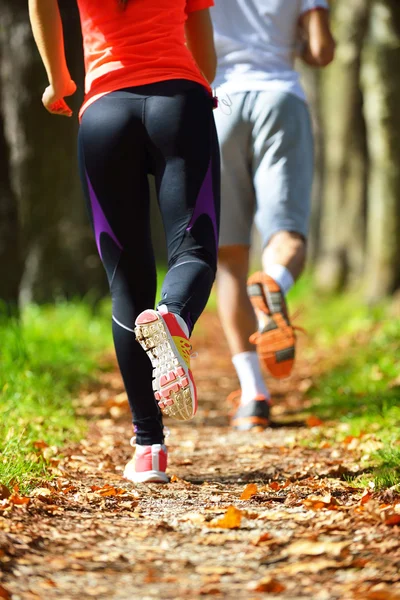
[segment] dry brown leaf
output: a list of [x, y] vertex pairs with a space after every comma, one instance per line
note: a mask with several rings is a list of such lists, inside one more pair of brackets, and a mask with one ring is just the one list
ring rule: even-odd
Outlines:
[[255, 540], [252, 541], [253, 545], [258, 546], [259, 546], [271, 541], [272, 537], [269, 533], [263, 533]]
[[235, 568], [226, 567], [218, 565], [201, 565], [196, 568], [196, 572], [205, 575], [226, 575], [233, 574], [237, 571]]
[[285, 564], [280, 567], [277, 567], [276, 570], [279, 574], [290, 575], [295, 575], [299, 573], [319, 573], [326, 569], [337, 569], [341, 567], [340, 562], [332, 559], [318, 558], [313, 558], [312, 560], [302, 561], [297, 561], [293, 563]]
[[285, 554], [288, 556], [316, 556], [326, 554], [336, 557], [340, 556], [344, 549], [350, 545], [349, 541], [339, 542], [323, 541], [299, 540], [294, 542], [286, 549]]
[[241, 500], [247, 500], [258, 493], [258, 488], [257, 484], [251, 483], [245, 487], [240, 497]]
[[31, 493], [32, 496], [49, 496], [53, 493], [52, 492], [50, 489], [46, 488], [35, 488]]
[[12, 598], [12, 596], [10, 592], [0, 584], [0, 598], [3, 600], [11, 600]]
[[202, 595], [208, 596], [209, 595], [221, 595], [221, 590], [213, 585], [205, 585], [199, 590], [199, 594]]
[[319, 418], [317, 416], [311, 415], [306, 419], [306, 425], [310, 428], [317, 427], [323, 425], [323, 421]]
[[29, 497], [18, 496], [20, 495], [14, 493], [8, 498], [8, 502], [15, 505], [28, 505], [30, 501]]
[[269, 484], [269, 487], [275, 491], [277, 491], [281, 489], [281, 485], [278, 482], [274, 481]]
[[0, 485], [0, 500], [6, 499], [10, 497], [11, 493], [11, 492], [5, 485], [1, 484]]
[[44, 449], [48, 447], [48, 444], [42, 440], [38, 440], [40, 441], [35, 441], [33, 444], [34, 448], [40, 450]]
[[385, 518], [384, 522], [386, 525], [390, 525], [392, 526], [400, 524], [400, 514], [390, 514]]
[[178, 483], [186, 486], [190, 486], [193, 485], [189, 482], [183, 479], [182, 479], [175, 475], [172, 475], [170, 479], [170, 482], [173, 483]]
[[226, 514], [221, 518], [215, 519], [208, 524], [208, 527], [217, 528], [232, 529], [236, 529], [240, 527], [241, 521], [243, 515], [242, 511], [241, 511], [232, 505], [227, 508]]
[[[400, 593], [392, 590], [387, 586], [378, 585], [380, 589], [372, 589], [362, 594], [362, 600], [400, 600]], [[357, 597], [361, 600], [361, 596]]]
[[329, 494], [325, 496], [317, 496], [313, 495], [304, 500], [303, 503], [306, 507], [311, 509], [315, 511], [322, 510], [335, 510], [339, 506], [340, 506], [337, 500]]
[[249, 586], [252, 591], [269, 593], [276, 594], [282, 593], [287, 588], [277, 580], [271, 577], [266, 577], [253, 584]]
[[373, 495], [371, 491], [367, 490], [366, 490], [360, 500], [360, 505], [364, 505], [365, 504], [371, 499]]

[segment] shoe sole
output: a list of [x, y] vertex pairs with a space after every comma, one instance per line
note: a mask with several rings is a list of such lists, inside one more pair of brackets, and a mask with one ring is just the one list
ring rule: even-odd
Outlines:
[[128, 480], [134, 483], [169, 483], [169, 478], [165, 472], [152, 470], [151, 471], [137, 472], [133, 471], [132, 473], [128, 468], [124, 472], [123, 477]]
[[[289, 376], [293, 368], [295, 356], [295, 333], [285, 313], [285, 303], [281, 289], [273, 279], [265, 274], [258, 273], [249, 278], [247, 289], [250, 300], [256, 313], [260, 311], [269, 316], [270, 321], [266, 329], [259, 331], [259, 338], [256, 343], [257, 351], [260, 358], [270, 373], [276, 378], [284, 378]], [[272, 351], [271, 347], [276, 347]]]
[[197, 396], [196, 391], [190, 370], [182, 359], [162, 315], [153, 310], [148, 310], [137, 317], [135, 331], [136, 338], [146, 352], [153, 366], [153, 388], [156, 401], [165, 404], [161, 409], [164, 414], [174, 419], [183, 421], [192, 419], [197, 409]]

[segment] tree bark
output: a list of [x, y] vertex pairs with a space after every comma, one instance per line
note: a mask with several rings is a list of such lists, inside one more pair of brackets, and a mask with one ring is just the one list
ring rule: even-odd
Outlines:
[[376, 301], [393, 292], [400, 283], [399, 257], [400, 253], [400, 80], [399, 72], [400, 56], [400, 6], [397, 0], [372, 0], [371, 23], [367, 43], [363, 57], [362, 82], [365, 101], [365, 114], [368, 130], [368, 145], [370, 157], [370, 165], [368, 195], [368, 227], [367, 250], [366, 291], [368, 300]]
[[[335, 59], [322, 78], [322, 114], [325, 143], [325, 161], [324, 188], [321, 225], [320, 257], [317, 263], [316, 275], [317, 283], [320, 289], [330, 292], [340, 290], [347, 281], [351, 268], [360, 269], [360, 256], [364, 238], [364, 229], [365, 177], [364, 130], [362, 121], [358, 117], [360, 113], [361, 97], [359, 79], [361, 50], [367, 30], [369, 15], [369, 0], [339, 0], [335, 3], [333, 13], [334, 31], [338, 45]], [[351, 232], [355, 220], [357, 224], [356, 240], [351, 251], [349, 247], [354, 239], [354, 228]]]
[[22, 266], [20, 250], [20, 236], [17, 204], [15, 195], [12, 190], [9, 171], [9, 151], [4, 134], [4, 125], [1, 113], [1, 105], [0, 107], [0, 264], [2, 265], [0, 281], [0, 316], [13, 316], [18, 314], [18, 302], [19, 286], [22, 273]]
[[[0, 7], [1, 90], [6, 139], [10, 148], [10, 163], [11, 185], [18, 199], [23, 235], [23, 257], [24, 269], [21, 287], [21, 298], [23, 302], [35, 301], [44, 302], [58, 296], [67, 297], [84, 295], [94, 289], [105, 291], [105, 280], [96, 252], [85, 211], [80, 186], [76, 161], [76, 139], [78, 124], [76, 114], [82, 95], [71, 101], [76, 112], [72, 119], [57, 117], [47, 114], [41, 103], [41, 97], [46, 85], [46, 75], [32, 37], [26, 0], [3, 0]], [[69, 62], [73, 76], [80, 84], [82, 80], [82, 47], [76, 8], [66, 1], [62, 3], [66, 44], [69, 51]]]

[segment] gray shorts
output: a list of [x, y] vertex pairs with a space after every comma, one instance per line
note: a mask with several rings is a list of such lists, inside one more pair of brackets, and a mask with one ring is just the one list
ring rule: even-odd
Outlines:
[[214, 111], [221, 149], [222, 187], [220, 246], [233, 245], [250, 245], [253, 220], [261, 234], [263, 246], [267, 245], [272, 235], [281, 230], [296, 232], [306, 237], [308, 232], [313, 174], [313, 137], [308, 107], [302, 100], [289, 93], [270, 91], [232, 93], [228, 99], [233, 103], [229, 110], [224, 104]]

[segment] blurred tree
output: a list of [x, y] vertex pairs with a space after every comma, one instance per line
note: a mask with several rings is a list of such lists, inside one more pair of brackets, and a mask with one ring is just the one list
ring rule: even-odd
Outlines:
[[[21, 219], [23, 246], [23, 274], [20, 292], [22, 302], [51, 300], [56, 296], [70, 297], [77, 295], [82, 296], [93, 290], [105, 291], [106, 282], [96, 254], [82, 199], [76, 162], [76, 137], [78, 124], [76, 117], [69, 119], [51, 116], [42, 108], [41, 97], [46, 85], [46, 75], [31, 34], [26, 0], [2, 0], [0, 7], [0, 42], [2, 106], [6, 140], [10, 149], [9, 176], [12, 188], [17, 197]], [[78, 14], [75, 6], [65, 0], [61, 2], [69, 64], [74, 77], [79, 81], [83, 80], [82, 50]], [[72, 102], [75, 112], [81, 100], [79, 96]]]
[[337, 43], [336, 57], [331, 66], [322, 74], [321, 107], [325, 146], [324, 192], [321, 216], [319, 254], [316, 267], [317, 283], [321, 289], [331, 292], [341, 289], [351, 276], [360, 277], [364, 264], [365, 226], [366, 168], [367, 156], [366, 152], [365, 129], [362, 113], [362, 98], [360, 86], [361, 51], [369, 23], [370, 5], [369, 0], [338, 0], [333, 7], [333, 28]]
[[399, 265], [400, 247], [400, 47], [400, 4], [398, 0], [371, 0], [371, 17], [369, 33], [363, 55], [362, 84], [364, 94], [365, 112], [368, 131], [368, 144], [370, 159], [368, 190], [368, 222], [366, 286], [368, 300], [376, 301], [393, 292], [400, 284], [400, 269]]
[[19, 286], [22, 273], [22, 265], [20, 251], [20, 238], [17, 203], [15, 195], [12, 190], [8, 167], [9, 161], [9, 151], [4, 134], [4, 124], [2, 118], [0, 109], [0, 264], [2, 264], [0, 282], [0, 316], [5, 308], [5, 314], [14, 315], [18, 313], [18, 304]]

